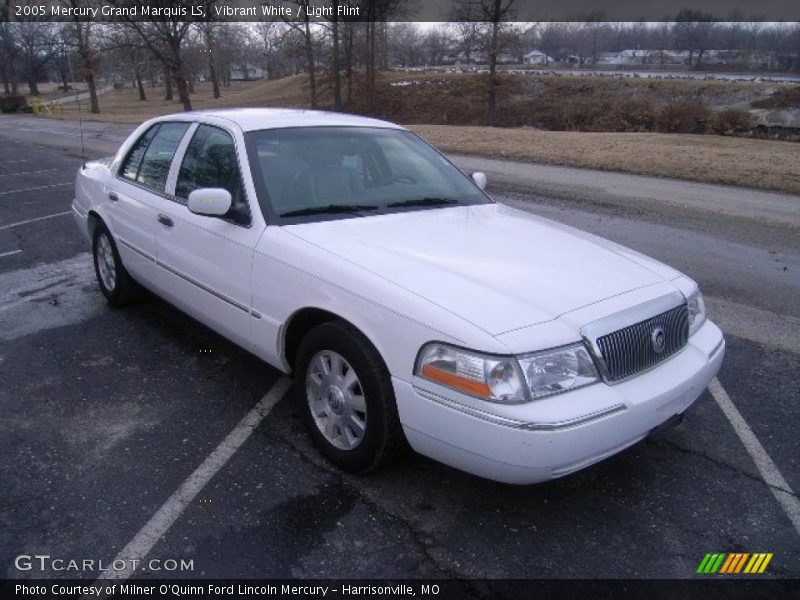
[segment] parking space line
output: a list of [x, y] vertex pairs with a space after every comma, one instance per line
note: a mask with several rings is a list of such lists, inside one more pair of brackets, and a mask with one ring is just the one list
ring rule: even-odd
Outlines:
[[72, 214], [72, 210], [53, 214], [18, 222], [13, 223], [6, 225], [0, 226], [0, 230], [8, 229], [30, 223], [48, 219], [61, 216]]
[[14, 173], [0, 173], [0, 177], [4, 177], [19, 176], [36, 174], [55, 171], [60, 170], [55, 168], [51, 168], [47, 169], [33, 171]]
[[737, 409], [717, 378], [714, 378], [709, 385], [709, 390], [730, 423], [757, 467], [764, 481], [794, 526], [798, 534], [800, 534], [800, 501], [765, 450], [750, 427]]
[[22, 252], [22, 250], [13, 250], [15, 251], [11, 251], [0, 253], [0, 258], [7, 256], [14, 255]]
[[218, 446], [182, 484], [151, 518], [117, 556], [111, 564], [119, 560], [125, 560], [127, 567], [123, 570], [108, 569], [99, 576], [97, 580], [125, 580], [135, 573], [131, 567], [131, 560], [142, 561], [165, 533], [166, 533], [203, 488], [226, 463], [250, 436], [272, 409], [283, 397], [289, 389], [291, 381], [287, 376], [281, 376], [266, 394], [243, 418]]
[[61, 187], [71, 185], [74, 183], [72, 182], [68, 182], [64, 183], [60, 183], [23, 189], [0, 192], [0, 196], [10, 195], [11, 194], [28, 192], [57, 187]]

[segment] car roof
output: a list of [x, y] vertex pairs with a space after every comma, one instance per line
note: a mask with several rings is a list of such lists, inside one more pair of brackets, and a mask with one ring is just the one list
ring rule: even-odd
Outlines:
[[243, 108], [239, 109], [218, 109], [195, 111], [164, 116], [157, 120], [198, 120], [198, 117], [213, 117], [223, 119], [236, 124], [244, 131], [294, 127], [345, 126], [405, 129], [400, 126], [389, 122], [371, 118], [348, 114], [315, 110], [275, 108]]

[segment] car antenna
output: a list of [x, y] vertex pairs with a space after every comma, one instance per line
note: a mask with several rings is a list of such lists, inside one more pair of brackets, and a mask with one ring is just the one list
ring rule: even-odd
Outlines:
[[[77, 104], [79, 122], [79, 126], [81, 149], [81, 157], [86, 159], [84, 141], [83, 123], [80, 99], [80, 91], [78, 86], [76, 84], [75, 93], [75, 100]], [[69, 55], [67, 55], [68, 67], [70, 75], [70, 79], [75, 80], [75, 76], [72, 67], [72, 61]]]

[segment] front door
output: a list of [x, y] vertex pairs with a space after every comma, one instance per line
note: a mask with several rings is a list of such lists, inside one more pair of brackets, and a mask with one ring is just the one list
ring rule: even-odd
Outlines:
[[[213, 125], [199, 124], [184, 147], [180, 149], [167, 187], [171, 199], [160, 202], [156, 227], [157, 258], [159, 266], [159, 289], [174, 303], [235, 342], [247, 348], [251, 348], [251, 269], [254, 249], [263, 229], [254, 225], [242, 180], [234, 138], [227, 130]], [[225, 188], [232, 195], [232, 208], [222, 218], [193, 214], [186, 205], [189, 193], [199, 188]]]

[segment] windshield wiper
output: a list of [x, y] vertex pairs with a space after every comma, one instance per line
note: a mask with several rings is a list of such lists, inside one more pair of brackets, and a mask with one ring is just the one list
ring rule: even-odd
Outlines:
[[368, 205], [356, 205], [330, 204], [330, 205], [315, 207], [310, 207], [286, 212], [279, 215], [281, 217], [306, 216], [324, 214], [338, 214], [351, 213], [356, 214], [363, 211], [377, 210], [378, 206]]
[[423, 197], [425, 198], [420, 198], [394, 202], [387, 205], [389, 207], [402, 207], [425, 206], [441, 206], [445, 205], [458, 204], [458, 200], [454, 199], [435, 197]]

